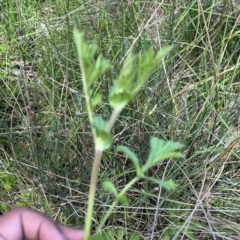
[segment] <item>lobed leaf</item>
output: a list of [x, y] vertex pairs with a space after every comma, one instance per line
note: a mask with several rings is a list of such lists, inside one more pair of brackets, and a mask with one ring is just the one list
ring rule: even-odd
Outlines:
[[156, 138], [157, 137], [152, 137], [150, 141], [150, 145], [151, 149], [147, 161], [143, 167], [143, 169], [142, 167], [143, 172], [147, 171], [148, 169], [157, 163], [163, 161], [164, 159], [171, 158], [181, 158], [183, 157], [182, 153], [178, 152], [175, 152], [175, 150], [177, 150], [183, 147], [184, 145], [180, 143], [176, 142], [170, 141], [165, 142], [164, 140]]
[[137, 70], [136, 61], [136, 57], [131, 51], [124, 62], [122, 69], [118, 78], [117, 81], [118, 90], [116, 91], [120, 92], [127, 91], [132, 92], [134, 83], [134, 78], [135, 80]]
[[97, 60], [95, 64], [94, 65], [93, 60], [97, 51], [97, 47], [95, 44], [89, 45], [86, 41], [82, 32], [81, 33], [76, 29], [74, 29], [74, 38], [77, 49], [79, 61], [81, 68], [82, 72], [85, 75], [83, 81], [85, 81], [86, 90], [89, 91], [93, 83], [103, 74], [110, 68], [110, 64], [108, 60], [104, 59], [101, 55], [97, 58]]
[[154, 58], [154, 53], [151, 49], [146, 52], [141, 56], [137, 63], [137, 57], [131, 51], [128, 55], [123, 65], [122, 69], [118, 78], [114, 83], [109, 96], [109, 103], [113, 109], [122, 109], [131, 101], [134, 96], [142, 87], [148, 79], [158, 67], [160, 62], [165, 55], [173, 48], [168, 46], [162, 48], [157, 54]]
[[138, 78], [137, 82], [136, 91], [139, 91], [140, 89], [159, 66], [161, 60], [171, 51], [172, 47], [173, 46], [165, 46], [158, 52], [155, 58], [154, 57], [154, 53], [152, 49], [150, 49], [143, 54], [139, 60], [138, 74], [137, 77]]

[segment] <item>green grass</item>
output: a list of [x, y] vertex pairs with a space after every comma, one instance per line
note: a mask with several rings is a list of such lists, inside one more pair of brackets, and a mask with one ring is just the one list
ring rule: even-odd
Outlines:
[[[149, 150], [149, 139], [151, 135], [167, 140], [179, 141], [185, 144], [185, 160], [168, 160], [147, 174], [166, 179], [172, 178], [177, 184], [177, 190], [168, 192], [149, 182], [142, 182], [135, 185], [128, 194], [131, 205], [126, 208], [118, 206], [106, 225], [106, 229], [123, 229], [127, 235], [135, 231], [140, 233], [142, 239], [238, 239], [240, 226], [239, 221], [240, 194], [239, 190], [240, 158], [239, 144], [240, 136], [240, 84], [239, 79], [240, 51], [239, 24], [240, 2], [219, 0], [211, 1], [177, 1], [173, 4], [160, 1], [76, 1], [12, 1], [1, 2], [0, 9], [0, 162], [0, 211], [5, 212], [17, 206], [24, 206], [41, 211], [59, 222], [77, 227], [83, 227], [87, 200], [89, 178], [91, 171], [94, 147], [89, 127], [75, 45], [73, 41], [73, 26], [83, 29], [88, 40], [97, 44], [100, 52], [111, 61], [112, 68], [94, 88], [107, 96], [112, 82], [118, 74], [124, 59], [130, 49], [139, 54], [151, 46], [156, 51], [164, 45], [174, 45], [174, 49], [168, 56], [147, 84], [123, 112], [113, 130], [115, 145], [124, 144], [136, 152], [144, 163]], [[100, 174], [99, 183], [104, 179], [112, 179], [120, 189], [134, 174], [133, 167], [126, 157], [115, 152], [113, 148], [104, 154]], [[99, 184], [94, 215], [94, 223], [96, 227], [113, 199], [101, 189]], [[107, 105], [103, 104], [98, 107], [97, 112], [108, 119], [111, 108]]]

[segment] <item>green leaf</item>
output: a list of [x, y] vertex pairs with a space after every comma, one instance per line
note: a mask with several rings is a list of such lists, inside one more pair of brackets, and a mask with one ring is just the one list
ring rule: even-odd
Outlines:
[[123, 228], [118, 228], [117, 231], [117, 239], [119, 240], [123, 240], [124, 238], [124, 237], [126, 230], [122, 229]]
[[134, 78], [135, 80], [137, 70], [136, 57], [132, 52], [130, 52], [125, 60], [121, 71], [117, 81], [118, 91], [118, 92], [122, 92], [126, 91], [128, 92], [132, 92], [134, 83]]
[[132, 94], [129, 94], [129, 93], [125, 91], [123, 92], [114, 93], [110, 94], [109, 98], [109, 102], [110, 106], [114, 109], [122, 109], [129, 103], [132, 98]]
[[89, 48], [84, 38], [84, 34], [82, 32], [80, 33], [75, 27], [74, 32], [74, 39], [77, 49], [78, 55], [79, 57], [84, 59], [85, 58], [89, 58], [89, 54], [90, 54]]
[[117, 196], [118, 192], [117, 194], [117, 190], [114, 185], [111, 181], [104, 181], [102, 184], [103, 188], [107, 190], [109, 192], [116, 196]]
[[153, 55], [153, 50], [149, 49], [148, 51], [143, 54], [139, 60], [138, 75], [137, 90], [138, 92], [145, 82], [146, 82], [153, 72], [153, 70], [156, 70], [157, 64], [156, 64], [157, 62], [159, 66], [159, 62], [154, 60]]
[[95, 58], [94, 57], [97, 51], [97, 45], [93, 44], [89, 45], [86, 41], [84, 37], [84, 36], [83, 34], [84, 45], [86, 46], [87, 52], [85, 53], [84, 51], [85, 56], [84, 54], [84, 58], [89, 59]]
[[157, 54], [155, 58], [154, 57], [154, 53], [152, 49], [150, 49], [143, 54], [139, 60], [138, 77], [136, 90], [134, 91], [139, 91], [140, 89], [148, 79], [160, 65], [160, 61], [169, 53], [172, 48], [171, 46], [165, 46], [167, 47], [162, 47], [162, 48]]
[[82, 32], [81, 33], [76, 29], [74, 29], [74, 38], [77, 49], [79, 61], [83, 75], [83, 79], [88, 95], [90, 95], [88, 92], [90, 89], [93, 83], [103, 74], [109, 69], [110, 65], [109, 61], [105, 59], [100, 55], [97, 59], [96, 63], [94, 64], [92, 60], [93, 60], [97, 51], [97, 47], [95, 44], [89, 45], [86, 41]]
[[140, 234], [136, 232], [132, 232], [128, 234], [128, 238], [126, 239], [131, 240], [140, 240]]
[[122, 145], [121, 145], [119, 146], [118, 146], [116, 150], [124, 153], [130, 158], [135, 166], [139, 166], [139, 160], [135, 153], [127, 147]]
[[106, 240], [115, 240], [116, 238], [115, 237], [114, 230], [110, 228], [105, 229], [102, 233], [103, 239]]
[[92, 126], [95, 132], [95, 144], [96, 150], [98, 150], [102, 151], [106, 150], [111, 147], [113, 141], [111, 135], [105, 130], [107, 125], [107, 122], [103, 120], [101, 116], [95, 116], [93, 120], [93, 126]]
[[124, 194], [117, 196], [117, 198], [116, 199], [120, 202], [125, 205], [128, 205], [128, 199], [126, 195]]
[[107, 126], [107, 122], [100, 116], [94, 116], [93, 125], [94, 128], [104, 131], [105, 130]]
[[163, 46], [160, 51], [159, 50], [156, 56], [156, 60], [160, 62], [173, 48], [173, 46]]
[[158, 67], [162, 58], [173, 48], [168, 46], [169, 47], [163, 47], [157, 54], [154, 59], [154, 54], [153, 50], [149, 50], [142, 55], [137, 64], [137, 57], [131, 51], [128, 55], [123, 65], [122, 69], [118, 78], [114, 83], [109, 96], [109, 102], [112, 108], [116, 110], [117, 109], [122, 109], [132, 100], [134, 96], [141, 88], [152, 74]]
[[91, 240], [107, 240], [104, 238], [102, 238], [104, 237], [100, 235], [102, 234], [98, 233], [93, 235], [88, 239]]
[[168, 190], [168, 191], [173, 190], [176, 188], [174, 181], [172, 179], [165, 181], [155, 178], [147, 178], [150, 180], [162, 186]]
[[127, 147], [125, 146], [120, 145], [122, 146], [118, 146], [117, 148], [117, 152], [118, 151], [125, 153], [129, 159], [131, 159], [136, 169], [137, 175], [140, 177], [144, 177], [144, 176], [141, 169], [139, 162], [139, 160], [136, 154]]
[[97, 46], [95, 45], [89, 46], [85, 40], [84, 35], [85, 34], [81, 33], [76, 29], [74, 29], [74, 38], [77, 49], [79, 61], [81, 68], [82, 74], [83, 72], [85, 76], [83, 78], [84, 84], [86, 87], [87, 92], [95, 80], [93, 77], [96, 73], [97, 70], [95, 68], [92, 62], [92, 58], [93, 58], [97, 50]]
[[100, 129], [96, 129], [96, 135], [95, 144], [96, 150], [103, 151], [104, 151], [110, 148], [112, 144], [113, 141], [111, 136], [108, 132], [99, 130]]
[[94, 109], [102, 100], [102, 95], [100, 94], [96, 94], [93, 99], [92, 98], [91, 105], [92, 109]]
[[130, 52], [125, 60], [121, 71], [118, 78], [114, 83], [111, 89], [109, 96], [109, 102], [111, 107], [116, 110], [122, 109], [130, 102], [134, 95], [134, 82], [136, 75], [137, 68], [136, 61], [136, 56], [131, 52]]
[[91, 76], [90, 78], [94, 80], [96, 80], [110, 68], [110, 64], [109, 61], [104, 58], [101, 55], [98, 57], [93, 69], [92, 68]]
[[158, 163], [168, 158], [183, 158], [183, 157], [182, 153], [178, 152], [175, 152], [175, 150], [177, 150], [183, 147], [184, 145], [180, 143], [171, 141], [164, 142], [166, 141], [159, 139], [155, 137], [152, 137], [150, 141], [151, 150], [147, 161], [143, 167], [142, 168], [143, 172], [147, 171], [148, 169], [157, 163]]
[[92, 236], [91, 236], [89, 240], [116, 240], [114, 239], [121, 240], [125, 239], [128, 240], [140, 240], [140, 234], [136, 232], [131, 232], [127, 231], [126, 233], [126, 230], [122, 228], [116, 228], [118, 229], [114, 231], [112, 228], [104, 228], [101, 233], [97, 233]]

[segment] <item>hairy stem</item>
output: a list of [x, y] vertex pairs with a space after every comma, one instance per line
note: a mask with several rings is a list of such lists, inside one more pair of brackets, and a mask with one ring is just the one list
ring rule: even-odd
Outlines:
[[109, 134], [111, 130], [118, 117], [122, 110], [122, 108], [118, 109], [117, 109], [113, 111], [109, 121], [108, 122], [106, 129], [106, 130]]
[[[97, 150], [95, 152], [94, 164], [91, 176], [88, 205], [86, 218], [85, 223], [84, 236], [84, 240], [88, 240], [90, 236], [91, 227], [92, 223], [92, 217], [94, 206], [94, 200], [96, 188], [98, 177], [98, 173], [101, 159], [103, 151]], [[122, 109], [120, 109], [113, 111], [113, 112], [106, 128], [106, 132], [110, 132], [114, 124]], [[105, 220], [103, 221], [105, 222], [111, 213], [117, 203], [116, 201], [115, 205], [113, 204], [111, 209], [109, 209], [108, 213]], [[86, 97], [86, 101], [88, 106], [88, 100], [90, 99]], [[88, 114], [91, 113], [92, 115], [92, 112], [90, 108]], [[90, 120], [90, 115], [89, 118]]]
[[95, 193], [98, 177], [98, 172], [102, 155], [102, 151], [96, 150], [95, 154], [93, 170], [92, 170], [90, 186], [88, 204], [87, 213], [85, 221], [84, 236], [84, 240], [88, 240], [90, 236], [91, 227], [92, 223], [92, 217], [94, 205], [94, 201]]

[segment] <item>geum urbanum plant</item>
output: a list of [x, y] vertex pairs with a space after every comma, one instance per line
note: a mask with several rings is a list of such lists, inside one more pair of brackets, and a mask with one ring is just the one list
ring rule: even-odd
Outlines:
[[94, 204], [94, 199], [101, 157], [104, 151], [110, 148], [113, 142], [111, 135], [111, 130], [119, 115], [126, 105], [132, 100], [149, 78], [156, 70], [159, 66], [161, 61], [169, 52], [173, 48], [170, 46], [163, 47], [154, 57], [154, 53], [151, 49], [147, 51], [139, 57], [132, 53], [128, 54], [125, 60], [118, 78], [114, 82], [108, 98], [109, 103], [113, 110], [109, 121], [105, 121], [102, 117], [94, 115], [94, 109], [102, 101], [102, 97], [100, 93], [96, 94], [92, 98], [93, 92], [93, 85], [110, 67], [110, 63], [100, 55], [94, 63], [93, 61], [97, 49], [97, 45], [89, 45], [84, 38], [84, 34], [75, 29], [74, 32], [74, 38], [77, 48], [78, 55], [82, 76], [83, 85], [88, 115], [95, 145], [95, 153], [90, 185], [88, 207], [85, 221], [84, 240], [103, 239], [100, 231], [115, 207], [119, 202], [123, 204], [128, 204], [126, 193], [139, 179], [148, 179], [162, 186], [168, 190], [171, 190], [175, 188], [174, 182], [171, 180], [164, 181], [160, 179], [145, 176], [145, 173], [153, 166], [168, 158], [177, 158], [182, 157], [181, 153], [176, 151], [184, 146], [178, 142], [168, 141], [166, 142], [155, 137], [151, 137], [150, 144], [150, 153], [144, 165], [140, 165], [139, 159], [135, 153], [125, 146], [118, 146], [117, 151], [123, 152], [132, 162], [136, 170], [136, 175], [123, 189], [118, 191], [111, 181], [103, 181], [102, 186], [109, 192], [114, 195], [115, 199], [102, 219], [96, 233], [90, 237]]

